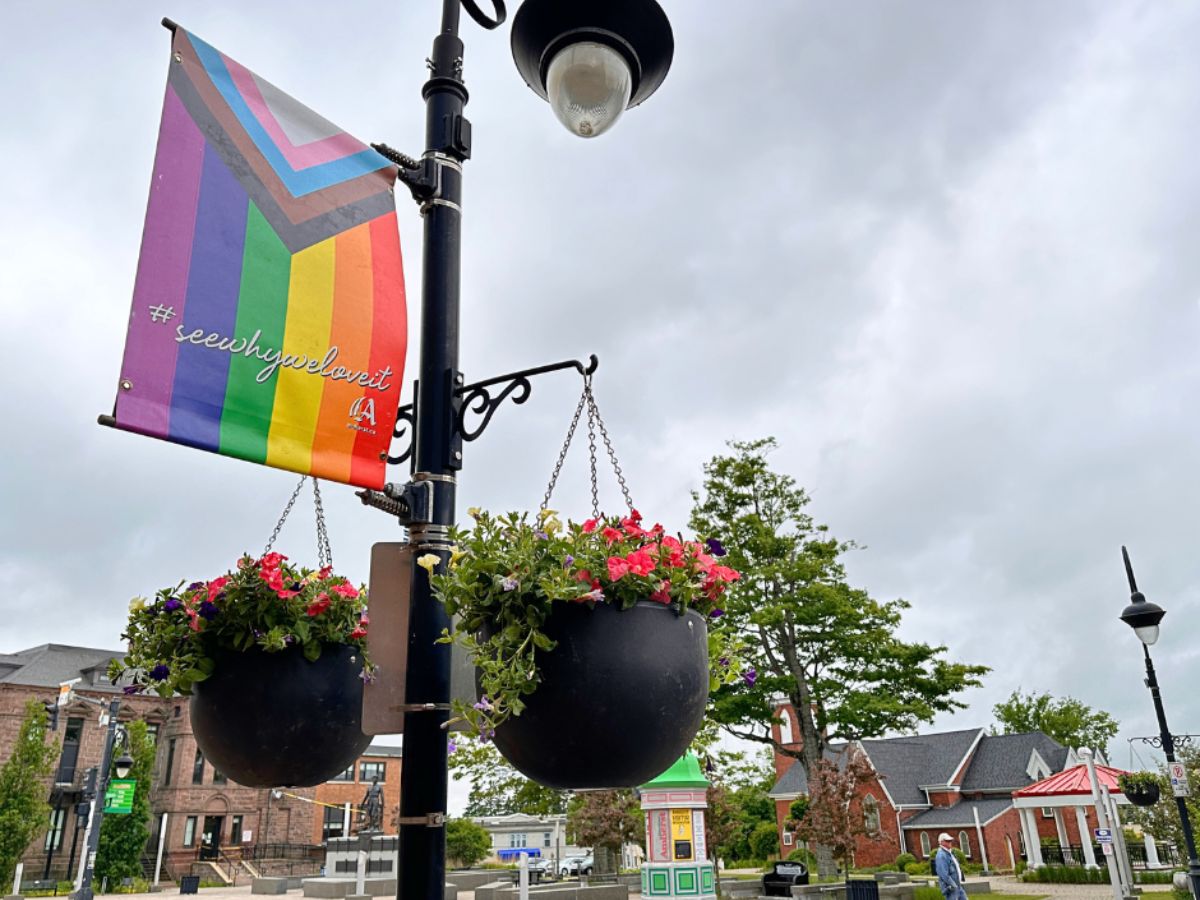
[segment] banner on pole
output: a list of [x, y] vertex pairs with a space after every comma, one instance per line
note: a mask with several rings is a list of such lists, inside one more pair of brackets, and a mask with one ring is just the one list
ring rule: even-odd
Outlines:
[[381, 155], [184, 29], [176, 30], [114, 416], [105, 422], [121, 429], [304, 474], [375, 489], [381, 488], [399, 401], [407, 339], [405, 295], [393, 190], [398, 168]]
[[105, 794], [103, 808], [103, 814], [131, 814], [133, 801], [136, 789], [136, 779], [112, 779], [108, 784]]

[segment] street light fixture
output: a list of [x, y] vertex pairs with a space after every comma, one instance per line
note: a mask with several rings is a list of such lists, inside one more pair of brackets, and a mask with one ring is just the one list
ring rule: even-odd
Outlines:
[[122, 755], [115, 760], [114, 765], [115, 773], [119, 779], [123, 779], [127, 777], [134, 763], [127, 750], [127, 748], [123, 750]]
[[[1146, 685], [1151, 693], [1160, 730], [1160, 740], [1168, 763], [1176, 762], [1173, 737], [1167, 723], [1156, 674], [1148, 648], [1155, 643], [1159, 636], [1159, 624], [1166, 613], [1161, 607], [1147, 600], [1137, 587], [1127, 549], [1123, 545], [1122, 554], [1131, 593], [1131, 602], [1122, 612], [1120, 619], [1132, 627], [1143, 646], [1146, 670]], [[1200, 859], [1197, 854], [1192, 827], [1184, 797], [1175, 796], [1189, 860], [1188, 875], [1192, 896], [1200, 900]]]

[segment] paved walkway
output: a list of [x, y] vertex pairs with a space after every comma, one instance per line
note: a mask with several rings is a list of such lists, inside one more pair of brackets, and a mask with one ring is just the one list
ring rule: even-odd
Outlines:
[[[1051, 884], [1023, 882], [1012, 876], [992, 876], [984, 880], [990, 881], [993, 893], [1021, 894], [1054, 898], [1078, 898], [1078, 900], [1111, 900], [1114, 896], [1111, 884]], [[1144, 893], [1159, 893], [1171, 891], [1171, 885], [1139, 885]]]

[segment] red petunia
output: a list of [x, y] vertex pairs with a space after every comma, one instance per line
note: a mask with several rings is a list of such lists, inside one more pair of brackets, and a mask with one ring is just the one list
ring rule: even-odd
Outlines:
[[611, 545], [622, 538], [622, 532], [617, 529], [607, 525], [602, 531], [602, 535], [608, 544]]
[[332, 602], [328, 595], [324, 591], [310, 603], [306, 609], [306, 614], [310, 617], [316, 617], [328, 609]]
[[357, 639], [365, 637], [367, 634], [367, 630], [364, 624], [361, 623], [350, 632], [349, 637], [352, 639]]
[[629, 571], [633, 574], [643, 576], [649, 575], [655, 569], [655, 562], [651, 554], [644, 549], [630, 552], [625, 558], [629, 567]]
[[626, 575], [630, 573], [630, 563], [624, 558], [616, 556], [612, 556], [607, 561], [609, 576], [611, 581], [617, 581]]
[[358, 590], [348, 581], [344, 581], [332, 588], [333, 591], [343, 597], [354, 599], [359, 596]]
[[589, 519], [584, 522], [581, 527], [581, 531], [586, 534], [590, 534], [594, 532], [598, 525], [598, 520], [593, 518], [594, 519]]

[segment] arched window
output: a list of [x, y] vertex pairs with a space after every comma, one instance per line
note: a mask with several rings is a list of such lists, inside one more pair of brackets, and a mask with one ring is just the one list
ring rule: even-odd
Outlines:
[[780, 735], [781, 739], [784, 743], [799, 743], [801, 739], [799, 725], [795, 712], [789, 705], [782, 708]]
[[864, 798], [862, 806], [863, 807], [864, 825], [867, 835], [877, 835], [880, 830], [880, 813], [878, 801], [873, 796], [869, 795]]
[[930, 855], [930, 840], [927, 832], [922, 831], [920, 834], [920, 846], [923, 857], [928, 858]]
[[959, 846], [965, 857], [969, 859], [972, 855], [968, 833], [965, 831], [960, 831], [958, 836]]

